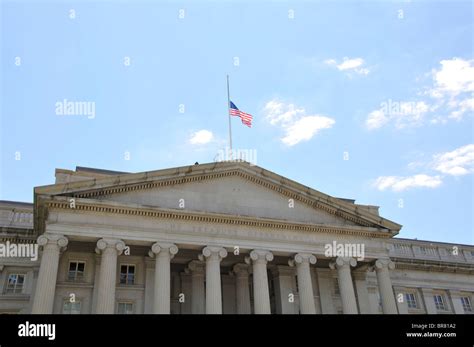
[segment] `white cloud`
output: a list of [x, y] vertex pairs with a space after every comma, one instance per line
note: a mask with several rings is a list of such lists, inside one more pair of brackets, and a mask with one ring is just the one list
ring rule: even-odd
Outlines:
[[361, 58], [353, 58], [351, 59], [347, 57], [344, 57], [342, 62], [338, 63], [335, 59], [328, 59], [323, 62], [327, 65], [334, 66], [340, 71], [354, 72], [362, 75], [366, 75], [371, 71], [367, 68], [363, 66], [365, 61]]
[[358, 58], [350, 59], [346, 57], [345, 57], [342, 63], [336, 66], [341, 71], [353, 69], [355, 69], [363, 65], [364, 61], [362, 58]]
[[450, 107], [455, 108], [455, 110], [451, 112], [449, 116], [448, 117], [453, 119], [460, 120], [461, 120], [466, 112], [473, 112], [474, 110], [474, 98], [469, 98], [459, 101], [453, 101], [450, 103]]
[[[429, 86], [420, 90], [417, 94], [426, 99], [409, 102], [405, 101], [395, 102], [391, 105], [396, 107], [388, 107], [384, 106], [387, 102], [383, 102], [380, 109], [373, 111], [369, 113], [365, 122], [368, 129], [376, 129], [388, 124], [392, 124], [399, 129], [412, 126], [420, 126], [425, 124], [442, 125], [453, 119], [459, 121], [467, 114], [474, 114], [474, 100], [473, 96], [474, 88], [474, 60], [465, 60], [459, 58], [455, 58], [448, 60], [441, 60], [439, 69], [434, 69], [428, 74], [432, 79]], [[426, 100], [427, 96], [432, 99]], [[388, 103], [391, 102], [389, 98]]]
[[379, 177], [375, 180], [374, 185], [378, 190], [383, 191], [387, 189], [397, 192], [406, 190], [410, 188], [416, 188], [420, 187], [431, 188], [435, 188], [441, 185], [442, 181], [441, 176], [431, 176], [424, 174], [419, 174], [417, 175], [409, 176], [405, 177], [395, 176], [383, 176]]
[[435, 170], [448, 175], [459, 176], [474, 172], [474, 144], [469, 144], [456, 149], [452, 151], [434, 155], [434, 159], [432, 165]]
[[461, 93], [474, 91], [474, 60], [465, 60], [458, 58], [454, 58], [450, 60], [442, 60], [440, 63], [442, 67], [438, 70], [434, 70], [432, 71], [434, 83], [435, 85], [430, 94], [434, 97], [441, 97], [446, 94], [457, 95]]
[[266, 119], [273, 125], [284, 125], [292, 124], [297, 117], [305, 115], [305, 109], [296, 107], [294, 104], [286, 104], [282, 102], [275, 100], [270, 100], [265, 106], [263, 111], [266, 115]]
[[381, 127], [386, 124], [389, 120], [389, 118], [385, 116], [384, 112], [380, 110], [375, 110], [371, 112], [366, 120], [366, 125], [369, 130], [376, 129]]
[[193, 145], [199, 145], [206, 144], [210, 142], [214, 139], [214, 136], [212, 132], [208, 130], [200, 130], [198, 131], [193, 133], [189, 139], [189, 143]]
[[333, 59], [328, 59], [324, 61], [325, 64], [330, 65], [337, 65], [337, 61]]
[[393, 123], [396, 128], [400, 129], [408, 127], [419, 126], [423, 124], [425, 120], [425, 114], [429, 111], [429, 107], [425, 102], [421, 101], [413, 102], [415, 101], [393, 101], [390, 99], [386, 102], [381, 102], [381, 108], [373, 111], [369, 114], [366, 120], [366, 127], [370, 130], [377, 129], [389, 123]]
[[286, 135], [282, 138], [282, 142], [289, 146], [293, 146], [302, 141], [307, 141], [311, 139], [319, 130], [331, 128], [334, 125], [335, 121], [334, 119], [324, 116], [305, 116], [298, 120], [286, 129]]
[[281, 140], [285, 145], [294, 146], [300, 142], [309, 140], [321, 130], [331, 128], [335, 123], [335, 119], [321, 115], [306, 115], [306, 110], [293, 104], [287, 104], [278, 100], [271, 100], [264, 106], [263, 111], [266, 120], [272, 125], [281, 127], [284, 130], [285, 134]]
[[421, 161], [408, 163], [408, 167], [412, 169], [417, 168], [422, 168], [436, 171], [442, 175], [419, 174], [405, 177], [397, 176], [379, 176], [374, 182], [373, 186], [382, 191], [389, 189], [396, 192], [406, 190], [410, 188], [420, 187], [435, 188], [441, 185], [445, 176], [460, 176], [469, 174], [474, 172], [474, 144], [469, 144], [448, 152], [440, 153], [433, 155], [433, 159], [431, 162]]

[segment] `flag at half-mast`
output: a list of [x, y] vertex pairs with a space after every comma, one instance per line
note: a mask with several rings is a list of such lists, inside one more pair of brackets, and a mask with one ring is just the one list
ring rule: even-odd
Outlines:
[[241, 118], [242, 123], [248, 126], [249, 127], [251, 127], [252, 123], [253, 116], [247, 113], [240, 111], [235, 104], [231, 101], [229, 101], [230, 105], [229, 106], [229, 114], [232, 116], [236, 116]]

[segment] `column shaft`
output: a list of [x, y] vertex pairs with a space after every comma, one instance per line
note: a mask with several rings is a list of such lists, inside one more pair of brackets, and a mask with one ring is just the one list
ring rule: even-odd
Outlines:
[[273, 260], [273, 254], [268, 251], [260, 250], [253, 250], [250, 254], [250, 258], [253, 264], [253, 279], [254, 301], [254, 310], [255, 314], [270, 314], [271, 312], [270, 300], [268, 283], [267, 266], [267, 262]]
[[97, 243], [97, 249], [102, 252], [98, 288], [98, 296], [96, 310], [96, 314], [113, 314], [115, 311], [115, 299], [116, 283], [117, 261], [118, 256], [125, 247], [124, 243], [119, 240], [100, 239]]
[[221, 259], [227, 256], [227, 252], [224, 248], [216, 247], [205, 247], [203, 250], [203, 254], [206, 259], [206, 314], [222, 314], [222, 293], [221, 286], [220, 265]]
[[297, 273], [297, 277], [299, 293], [300, 311], [303, 314], [314, 314], [316, 313], [312, 283], [310, 267], [310, 263], [315, 265], [316, 259], [313, 255], [307, 254], [295, 254], [294, 262], [296, 263]]
[[33, 304], [32, 309], [32, 314], [53, 314], [53, 309], [56, 284], [60, 253], [60, 247], [65, 247], [68, 242], [66, 238], [62, 236], [50, 235], [41, 235], [38, 239], [38, 245], [43, 246], [43, 250], [40, 267]]
[[390, 261], [386, 259], [381, 259], [376, 261], [375, 268], [379, 289], [382, 305], [383, 313], [388, 314], [396, 314], [398, 313], [389, 272], [389, 267], [394, 267], [394, 264]]
[[251, 314], [250, 295], [249, 280], [248, 265], [244, 264], [236, 264], [233, 269], [236, 276], [236, 306], [237, 314]]
[[337, 268], [338, 274], [338, 279], [339, 287], [343, 309], [343, 314], [358, 314], [357, 305], [354, 289], [353, 287], [350, 267], [356, 265], [355, 259], [351, 258], [346, 258], [338, 257], [335, 262], [331, 264], [331, 268]]
[[177, 245], [171, 244], [155, 243], [152, 247], [150, 255], [156, 256], [155, 271], [154, 296], [154, 313], [159, 314], [170, 314], [170, 306], [171, 294], [170, 296], [171, 281], [170, 264], [171, 260], [178, 251]]

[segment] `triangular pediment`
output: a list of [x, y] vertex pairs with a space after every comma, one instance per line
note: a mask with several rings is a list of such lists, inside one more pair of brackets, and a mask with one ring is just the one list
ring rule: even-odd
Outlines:
[[374, 227], [397, 231], [401, 229], [399, 225], [370, 212], [365, 206], [357, 205], [342, 199], [334, 198], [259, 167], [242, 162], [222, 162], [133, 174], [124, 174], [35, 188], [35, 195], [51, 195], [66, 196], [150, 207], [256, 217], [315, 224]]

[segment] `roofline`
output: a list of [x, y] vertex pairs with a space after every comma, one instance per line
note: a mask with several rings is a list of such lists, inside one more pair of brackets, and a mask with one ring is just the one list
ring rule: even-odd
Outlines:
[[103, 169], [94, 168], [86, 167], [76, 166], [76, 172], [89, 172], [101, 174], [110, 175], [117, 175], [128, 174], [132, 174], [134, 173], [128, 172], [118, 171]]
[[397, 241], [405, 241], [413, 243], [414, 242], [438, 244], [451, 245], [455, 246], [468, 247], [474, 247], [474, 244], [466, 244], [447, 242], [439, 241], [421, 240], [419, 239], [403, 238], [394, 237], [390, 240]]
[[[379, 215], [374, 214], [357, 205], [326, 194], [304, 185], [298, 182], [258, 166], [242, 161], [225, 161], [223, 162], [215, 162], [193, 165], [136, 173], [119, 174], [106, 177], [96, 178], [85, 181], [80, 181], [35, 187], [34, 194], [65, 194], [75, 191], [73, 190], [86, 191], [92, 189], [102, 189], [112, 184], [133, 184], [155, 179], [181, 177], [189, 173], [200, 174], [205, 174], [218, 169], [238, 169], [249, 174], [258, 175], [262, 179], [273, 181], [273, 184], [284, 186], [289, 190], [293, 190], [298, 191], [303, 194], [308, 198], [321, 203], [329, 205], [333, 204], [346, 213], [357, 215], [358, 218], [366, 219], [372, 223], [392, 231], [395, 236], [403, 226]], [[97, 184], [103, 184], [103, 187], [97, 187]]]
[[29, 202], [13, 201], [7, 200], [0, 200], [0, 204], [4, 203], [7, 204], [16, 205], [32, 207], [34, 206], [34, 203], [32, 201], [31, 203]]

